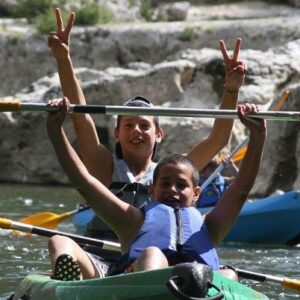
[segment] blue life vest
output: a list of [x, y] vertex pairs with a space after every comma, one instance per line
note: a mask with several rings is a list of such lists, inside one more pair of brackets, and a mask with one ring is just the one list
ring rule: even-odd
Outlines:
[[[217, 175], [205, 189], [201, 191], [199, 198], [197, 202], [197, 206], [198, 208], [205, 207], [214, 206], [218, 201], [221, 197], [225, 191], [227, 187], [226, 182], [224, 176], [220, 175]], [[208, 179], [206, 178], [201, 176], [200, 178], [199, 185], [201, 188], [201, 185]]]
[[140, 256], [144, 249], [150, 246], [155, 246], [161, 249], [168, 259], [175, 255], [182, 255], [185, 262], [191, 262], [196, 261], [208, 265], [215, 270], [219, 269], [219, 259], [208, 231], [204, 223], [200, 212], [195, 207], [177, 208], [175, 209], [166, 205], [155, 202], [151, 202], [144, 207], [145, 217], [144, 222], [130, 248], [128, 252], [125, 256], [128, 262], [133, 261]]

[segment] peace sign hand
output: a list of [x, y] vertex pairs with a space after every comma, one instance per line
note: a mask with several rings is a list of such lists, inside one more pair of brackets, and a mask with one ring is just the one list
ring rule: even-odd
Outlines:
[[54, 56], [57, 59], [64, 56], [68, 55], [69, 51], [70, 38], [70, 34], [75, 18], [75, 13], [73, 12], [69, 15], [69, 19], [65, 28], [64, 25], [62, 18], [60, 8], [56, 8], [55, 10], [57, 27], [57, 31], [55, 32], [50, 32], [50, 33], [48, 37], [48, 45], [51, 49]]
[[242, 42], [242, 38], [238, 38], [235, 43], [234, 51], [232, 56], [229, 55], [226, 46], [225, 42], [222, 40], [220, 40], [220, 47], [223, 57], [225, 65], [225, 87], [227, 91], [234, 92], [238, 92], [239, 89], [243, 83], [247, 69], [247, 64], [241, 60], [239, 58], [239, 54]]

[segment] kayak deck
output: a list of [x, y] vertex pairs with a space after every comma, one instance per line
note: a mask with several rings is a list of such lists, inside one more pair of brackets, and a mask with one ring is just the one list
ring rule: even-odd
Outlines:
[[[49, 300], [60, 299], [69, 300], [67, 299], [111, 300], [122, 299], [120, 300], [138, 299], [149, 300], [147, 299], [166, 300], [177, 299], [166, 286], [167, 281], [172, 277], [172, 267], [169, 268], [145, 272], [139, 272], [123, 275], [112, 276], [102, 279], [93, 279], [77, 281], [59, 281], [50, 279], [48, 276], [40, 275], [29, 275], [22, 280], [15, 294], [15, 300], [25, 295], [31, 300]], [[220, 288], [224, 294], [223, 299], [268, 299], [266, 296], [247, 287], [237, 282], [224, 277], [219, 272], [213, 272], [213, 284]], [[218, 294], [217, 288], [210, 288], [206, 297]]]

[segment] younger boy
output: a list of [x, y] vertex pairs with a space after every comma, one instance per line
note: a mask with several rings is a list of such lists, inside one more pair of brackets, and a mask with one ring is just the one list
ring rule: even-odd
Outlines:
[[[199, 197], [200, 191], [198, 184], [198, 171], [188, 159], [180, 155], [170, 156], [161, 161], [155, 169], [151, 194], [154, 202], [146, 205], [142, 211], [122, 201], [112, 193], [98, 180], [90, 174], [70, 144], [64, 132], [62, 125], [68, 109], [69, 101], [65, 98], [61, 103], [63, 111], [53, 115], [49, 114], [47, 126], [50, 139], [54, 147], [59, 161], [72, 182], [94, 210], [113, 230], [118, 237], [124, 257], [119, 272], [126, 272], [157, 269], [187, 261], [195, 261], [207, 264], [215, 270], [219, 269], [219, 261], [215, 248], [222, 242], [234, 223], [254, 183], [258, 170], [266, 135], [266, 125], [264, 120], [245, 117], [245, 113], [252, 113], [257, 111], [256, 106], [247, 104], [238, 106], [238, 113], [240, 120], [250, 131], [250, 137], [247, 152], [241, 165], [239, 174], [212, 211], [202, 218], [199, 212], [192, 207]], [[65, 252], [66, 238], [56, 236], [49, 241], [49, 248], [54, 278], [62, 279], [59, 266], [62, 257], [66, 259], [65, 254], [70, 262], [78, 265], [83, 278], [89, 278], [97, 276], [103, 276], [103, 270], [95, 265], [91, 257], [72, 241], [70, 241], [69, 253]], [[182, 233], [174, 243], [173, 238], [177, 231]], [[64, 240], [64, 253], [61, 253], [59, 245]], [[182, 222], [183, 226], [176, 226]]]

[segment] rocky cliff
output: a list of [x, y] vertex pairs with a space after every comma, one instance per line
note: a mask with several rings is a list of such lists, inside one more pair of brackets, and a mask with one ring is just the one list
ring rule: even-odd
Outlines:
[[[96, 104], [120, 104], [133, 95], [144, 95], [158, 105], [177, 107], [217, 108], [221, 96], [224, 73], [221, 54], [217, 47], [219, 39], [224, 39], [229, 47], [233, 47], [235, 38], [242, 37], [244, 46], [240, 56], [248, 62], [249, 71], [239, 97], [240, 102], [254, 102], [265, 110], [289, 88], [292, 94], [283, 109], [299, 111], [300, 41], [300, 9], [283, 6], [269, 6], [257, 1], [255, 7], [248, 4], [227, 6], [191, 7], [186, 20], [181, 22], [135, 23], [116, 24], [89, 28], [75, 27], [72, 33], [72, 57], [88, 102]], [[0, 79], [0, 94], [2, 98], [17, 98], [25, 102], [45, 102], [49, 99], [60, 96], [61, 92], [55, 63], [47, 47], [47, 37], [39, 35], [26, 25], [19, 27], [5, 19], [6, 25], [0, 33], [1, 68]], [[68, 183], [58, 164], [45, 133], [45, 113], [29, 112], [0, 114], [0, 180], [31, 183]], [[263, 162], [252, 195], [265, 195], [273, 192], [277, 189], [287, 190], [300, 187], [299, 162], [298, 122], [282, 122], [268, 121], [269, 134]], [[158, 158], [169, 152], [184, 152], [198, 140], [202, 139], [210, 130], [213, 120], [209, 119], [183, 118], [160, 118], [166, 133], [166, 137], [158, 152]], [[94, 116], [97, 126], [105, 135], [108, 147], [112, 147], [113, 143], [111, 139], [114, 121], [110, 116]], [[236, 120], [228, 151], [247, 135]], [[71, 139], [76, 143], [70, 124]]]

